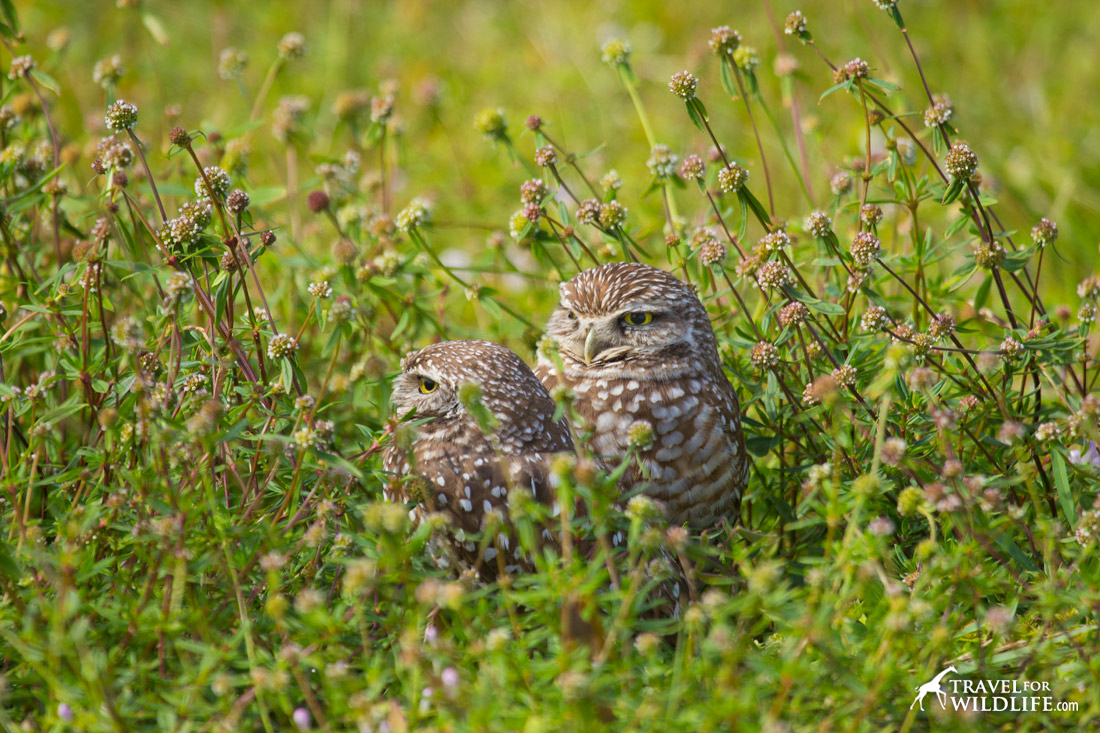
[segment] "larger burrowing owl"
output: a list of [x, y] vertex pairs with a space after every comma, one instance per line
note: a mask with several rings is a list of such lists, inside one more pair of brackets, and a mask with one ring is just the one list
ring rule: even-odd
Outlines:
[[[549, 505], [554, 502], [549, 480], [549, 465], [553, 454], [574, 450], [569, 430], [564, 420], [554, 420], [555, 406], [546, 389], [516, 354], [501, 345], [477, 339], [436, 343], [404, 358], [401, 373], [396, 379], [392, 399], [397, 414], [402, 417], [415, 408], [414, 420], [427, 420], [416, 427], [416, 436], [411, 445], [388, 447], [382, 465], [396, 477], [386, 498], [419, 501], [416, 511], [441, 511], [452, 518], [453, 547], [460, 566], [471, 567], [478, 561], [478, 546], [466, 536], [482, 530], [484, 517], [495, 510], [506, 518], [508, 493], [515, 486], [531, 490], [538, 501]], [[495, 425], [487, 432], [459, 395], [464, 388], [480, 392], [479, 402], [495, 419]], [[520, 547], [503, 534], [498, 538], [502, 549], [513, 556], [504, 558], [506, 566], [517, 564]], [[492, 574], [498, 566], [497, 549], [490, 547], [484, 552], [482, 568]], [[408, 491], [410, 478], [418, 485], [416, 491]]]
[[737, 519], [749, 469], [737, 396], [722, 369], [716, 339], [704, 307], [688, 285], [658, 268], [636, 263], [612, 263], [584, 271], [560, 286], [560, 305], [549, 320], [548, 333], [557, 342], [564, 369], [562, 373], [542, 354], [535, 372], [548, 388], [558, 385], [559, 377], [576, 392], [576, 409], [594, 435], [590, 444], [595, 453], [618, 462], [628, 453], [630, 427], [640, 420], [652, 425], [653, 445], [638, 451], [641, 468], [634, 464], [620, 483], [625, 490], [641, 485], [646, 493], [666, 504], [671, 522], [702, 530], [725, 519], [734, 524]]

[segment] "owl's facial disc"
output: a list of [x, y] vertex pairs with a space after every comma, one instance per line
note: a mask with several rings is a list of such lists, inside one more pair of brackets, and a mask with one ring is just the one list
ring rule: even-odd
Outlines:
[[638, 356], [656, 354], [671, 345], [681, 343], [687, 337], [687, 325], [679, 313], [656, 302], [637, 302], [628, 304], [612, 313], [600, 314], [588, 314], [566, 311], [551, 320], [551, 333], [558, 341], [563, 352], [589, 366], [611, 364]]
[[397, 415], [402, 417], [415, 409], [415, 416], [421, 418], [437, 418], [451, 414], [459, 408], [454, 389], [435, 370], [418, 365], [405, 371], [395, 379], [392, 401]]

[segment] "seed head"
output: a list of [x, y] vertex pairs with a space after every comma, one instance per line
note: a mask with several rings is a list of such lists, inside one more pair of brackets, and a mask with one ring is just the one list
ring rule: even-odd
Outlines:
[[705, 176], [706, 164], [700, 156], [696, 154], [690, 154], [684, 158], [681, 164], [679, 173], [681, 177], [686, 180], [694, 180], [701, 179]]
[[947, 123], [953, 116], [954, 108], [949, 98], [944, 95], [939, 95], [933, 99], [933, 104], [925, 110], [923, 117], [923, 121], [926, 127], [930, 128], [934, 128]]
[[289, 32], [282, 37], [278, 44], [278, 53], [281, 58], [285, 60], [297, 60], [304, 56], [306, 51], [306, 44], [304, 36], [298, 32]]
[[894, 466], [898, 465], [905, 456], [907, 447], [906, 443], [902, 438], [896, 437], [889, 437], [884, 442], [881, 455], [883, 462], [889, 465]]
[[698, 79], [688, 71], [684, 70], [673, 74], [668, 85], [671, 92], [675, 95], [685, 100], [689, 100], [695, 98]]
[[721, 170], [718, 175], [718, 182], [722, 191], [726, 193], [736, 192], [746, 185], [749, 180], [749, 171], [735, 162], [732, 162]]
[[1088, 324], [1097, 320], [1097, 310], [1095, 306], [1089, 303], [1084, 303], [1079, 309], [1077, 315], [1079, 321], [1083, 324]]
[[132, 130], [136, 124], [138, 111], [137, 106], [122, 99], [119, 99], [108, 107], [105, 116], [105, 124], [109, 129], [118, 131], [125, 130]]
[[328, 194], [322, 190], [317, 190], [309, 193], [307, 200], [307, 208], [314, 213], [319, 213], [328, 210], [331, 202]]
[[855, 368], [849, 365], [842, 365], [835, 368], [832, 373], [833, 378], [838, 386], [845, 387], [851, 387], [855, 385], [857, 377], [857, 372]]
[[333, 291], [327, 280], [323, 281], [315, 281], [310, 283], [308, 287], [308, 292], [314, 297], [320, 299], [326, 299], [332, 296]]
[[528, 203], [522, 209], [524, 217], [531, 222], [536, 222], [542, 217], [542, 211], [540, 207], [537, 203]]
[[886, 10], [890, 10], [897, 6], [898, 0], [873, 0], [874, 4], [881, 9]]
[[723, 25], [712, 29], [710, 38], [708, 44], [713, 53], [721, 57], [731, 57], [741, 44], [741, 34], [736, 30], [731, 29], [728, 25]]
[[557, 155], [555, 150], [552, 145], [546, 145], [536, 150], [534, 156], [534, 161], [537, 166], [544, 167], [549, 167], [557, 164]]
[[1057, 241], [1059, 232], [1057, 224], [1053, 221], [1044, 217], [1031, 229], [1031, 236], [1035, 244], [1040, 247], [1044, 247]]
[[955, 319], [951, 314], [945, 312], [934, 316], [929, 326], [929, 334], [937, 340], [950, 335], [956, 330]]
[[804, 221], [803, 226], [804, 230], [812, 236], [816, 238], [822, 238], [827, 237], [832, 230], [831, 227], [832, 223], [831, 219], [827, 213], [821, 210], [812, 212]]
[[979, 164], [977, 156], [966, 143], [960, 142], [952, 145], [945, 159], [944, 167], [948, 174], [955, 180], [968, 181], [973, 177], [977, 170]]
[[485, 108], [476, 115], [474, 122], [474, 127], [488, 138], [492, 140], [499, 140], [504, 138], [507, 133], [507, 124], [505, 114], [503, 108]]
[[231, 212], [239, 214], [247, 210], [250, 203], [249, 195], [244, 191], [240, 189], [235, 189], [226, 197], [226, 206]]
[[1088, 298], [1097, 299], [1100, 295], [1100, 277], [1093, 275], [1080, 282], [1075, 290], [1081, 299]]
[[874, 536], [883, 537], [889, 536], [893, 534], [896, 528], [895, 522], [884, 516], [879, 516], [869, 522], [867, 526], [868, 531]]
[[917, 391], [930, 389], [936, 385], [939, 380], [935, 372], [930, 367], [919, 366], [910, 371], [907, 381], [910, 388]]
[[622, 187], [623, 183], [619, 173], [615, 170], [611, 169], [602, 177], [600, 182], [601, 186], [605, 192], [610, 192], [619, 190]]
[[238, 78], [242, 75], [248, 63], [248, 58], [247, 53], [240, 49], [232, 47], [227, 47], [220, 53], [218, 65], [218, 73], [221, 78], [226, 80]]
[[760, 371], [764, 371], [779, 364], [780, 359], [777, 347], [772, 343], [765, 341], [760, 341], [753, 346], [750, 356], [750, 361], [755, 368]]
[[668, 146], [661, 144], [657, 144], [652, 148], [651, 153], [646, 163], [651, 173], [659, 179], [664, 179], [673, 175], [679, 162], [679, 158], [676, 154], [672, 153]]
[[869, 232], [858, 232], [854, 238], [850, 251], [854, 261], [858, 266], [865, 267], [871, 265], [877, 259], [881, 252], [881, 244], [879, 239]]
[[613, 66], [618, 66], [628, 63], [632, 50], [630, 43], [623, 39], [617, 38], [613, 38], [604, 43], [601, 49], [602, 53], [602, 61]]
[[540, 129], [542, 125], [541, 116], [532, 114], [525, 119], [525, 126], [532, 131], [536, 131]]
[[265, 230], [260, 235], [260, 242], [265, 247], [270, 247], [274, 245], [277, 238], [274, 232], [270, 230]]
[[602, 227], [609, 230], [621, 229], [625, 222], [628, 209], [619, 202], [614, 200], [600, 206], [599, 218], [599, 222]]

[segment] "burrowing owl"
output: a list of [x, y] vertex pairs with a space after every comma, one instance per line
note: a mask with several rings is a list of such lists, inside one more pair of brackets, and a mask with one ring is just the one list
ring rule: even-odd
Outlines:
[[[625, 490], [641, 484], [649, 495], [666, 503], [670, 522], [703, 529], [725, 519], [736, 522], [749, 471], [737, 395], [723, 372], [712, 327], [704, 307], [688, 285], [658, 268], [636, 263], [613, 263], [586, 270], [560, 286], [560, 304], [548, 324], [549, 335], [558, 343], [564, 370], [560, 376], [576, 393], [576, 408], [594, 434], [590, 445], [596, 454], [618, 461], [628, 452], [630, 426], [641, 420], [652, 425], [653, 444], [638, 453], [643, 469], [633, 466], [620, 482]], [[549, 389], [559, 382], [555, 366], [542, 354], [535, 372]]]
[[[395, 381], [392, 401], [399, 417], [416, 408], [414, 418], [427, 420], [416, 427], [416, 438], [410, 447], [391, 446], [384, 455], [383, 466], [396, 477], [386, 498], [420, 501], [415, 511], [439, 511], [451, 515], [454, 551], [461, 566], [470, 567], [477, 561], [478, 548], [466, 535], [480, 531], [485, 516], [495, 510], [506, 518], [508, 492], [513, 487], [529, 488], [540, 503], [554, 503], [548, 475], [552, 454], [574, 450], [566, 421], [554, 419], [555, 405], [540, 381], [515, 353], [499, 344], [478, 340], [460, 340], [434, 344], [407, 356], [402, 363], [402, 372]], [[481, 404], [496, 420], [487, 435], [476, 417], [464, 406], [459, 394], [462, 389], [479, 390]], [[511, 552], [504, 565], [514, 565], [520, 549], [504, 533], [498, 538], [503, 550]], [[483, 570], [493, 575], [498, 565], [496, 548], [485, 550]], [[417, 491], [407, 492], [408, 479], [419, 479]]]

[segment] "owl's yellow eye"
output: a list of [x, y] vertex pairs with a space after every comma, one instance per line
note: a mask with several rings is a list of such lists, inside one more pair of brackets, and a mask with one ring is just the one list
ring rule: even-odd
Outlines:
[[625, 323], [635, 326], [639, 326], [646, 325], [652, 322], [654, 317], [652, 312], [632, 312], [625, 315], [624, 318]]
[[422, 394], [428, 394], [434, 392], [438, 387], [438, 383], [428, 378], [420, 377], [419, 390]]

